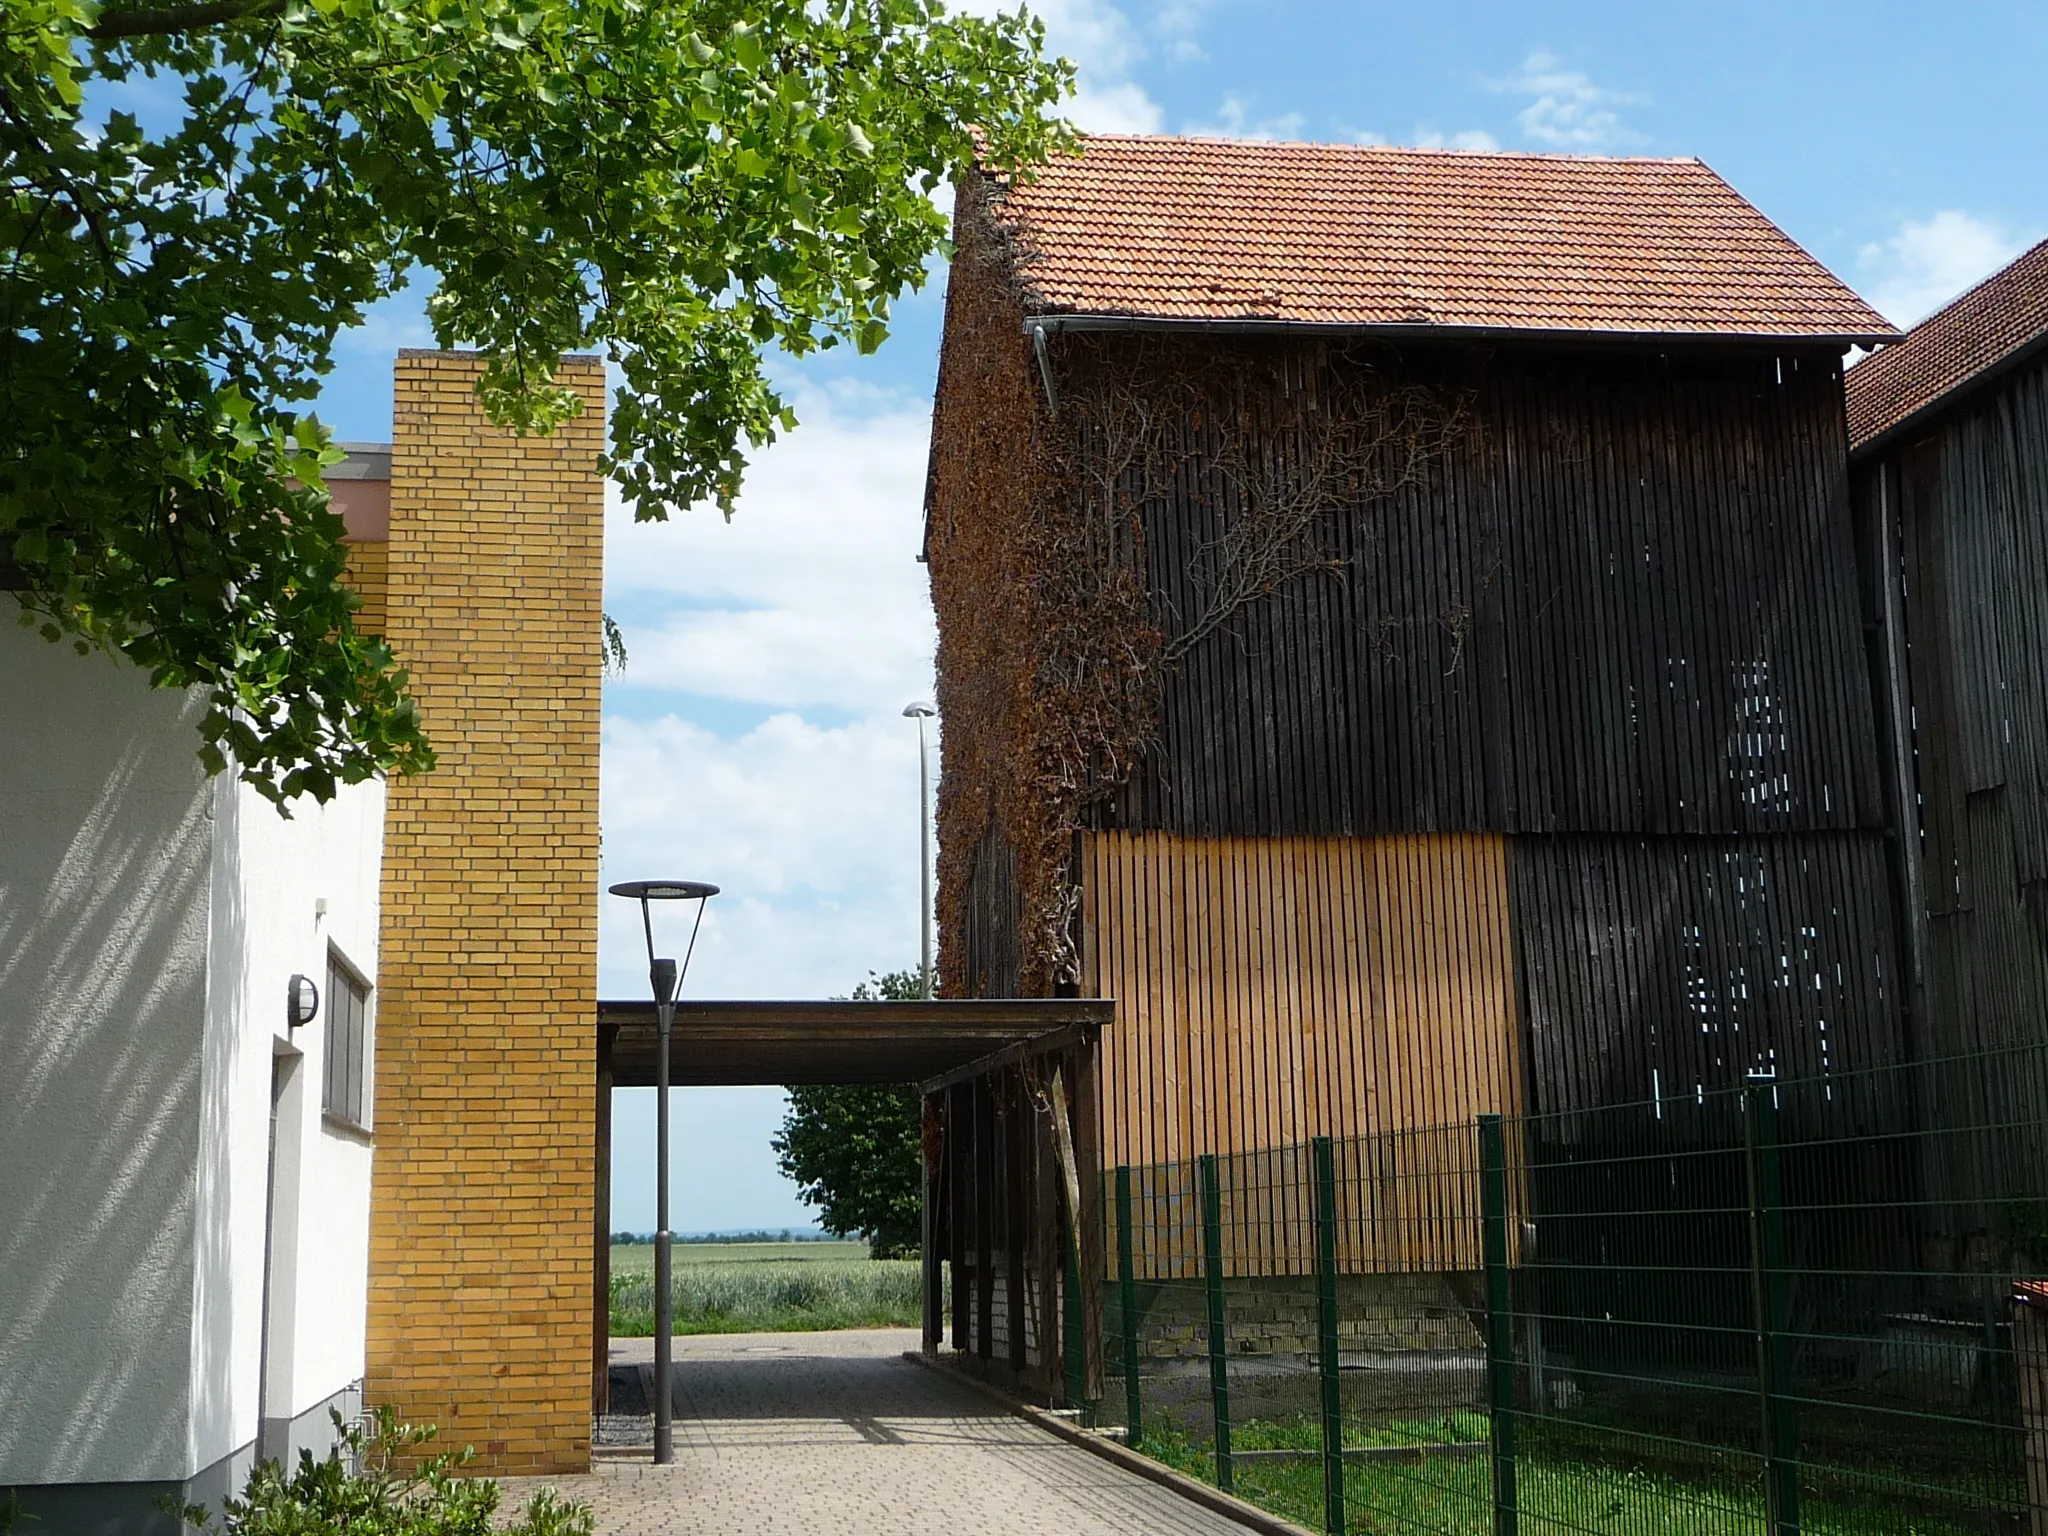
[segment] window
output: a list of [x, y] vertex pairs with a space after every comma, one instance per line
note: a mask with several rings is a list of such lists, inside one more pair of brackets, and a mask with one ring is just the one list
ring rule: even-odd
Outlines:
[[368, 1092], [369, 1023], [369, 985], [339, 952], [330, 948], [326, 990], [325, 1057], [322, 1110], [358, 1126], [366, 1124], [366, 1096]]

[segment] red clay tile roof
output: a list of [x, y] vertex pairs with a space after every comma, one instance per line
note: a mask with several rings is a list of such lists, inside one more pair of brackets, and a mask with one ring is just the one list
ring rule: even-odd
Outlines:
[[2033, 344], [2048, 339], [2048, 241], [2044, 241], [1916, 326], [1900, 344], [1885, 349], [1850, 368], [1845, 379], [1852, 451], [1864, 450], [1988, 370], [2014, 359]]
[[1034, 182], [1001, 189], [995, 214], [1014, 239], [1027, 306], [1034, 314], [1115, 316], [1150, 321], [1232, 321], [1840, 341], [1896, 337], [1896, 330], [1700, 161], [1624, 159], [1106, 135], [1083, 137], [1081, 154], [1043, 168]]

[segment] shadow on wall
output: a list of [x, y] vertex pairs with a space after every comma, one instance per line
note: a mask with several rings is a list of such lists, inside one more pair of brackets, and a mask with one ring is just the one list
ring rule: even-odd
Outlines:
[[0, 807], [0, 1076], [8, 1107], [0, 1128], [0, 1485], [174, 1479], [188, 1475], [196, 1170], [202, 1133], [200, 1096], [209, 916], [207, 888], [214, 791], [195, 758], [198, 700], [149, 688], [140, 670], [96, 656], [84, 658], [9, 624], [0, 629]]

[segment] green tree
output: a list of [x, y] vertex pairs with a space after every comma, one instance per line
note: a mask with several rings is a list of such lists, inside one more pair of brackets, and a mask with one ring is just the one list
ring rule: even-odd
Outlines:
[[[838, 1234], [866, 1237], [872, 1258], [911, 1256], [921, 1248], [922, 1190], [921, 1096], [916, 1085], [814, 1085], [789, 1087], [790, 1108], [772, 1144], [783, 1173], [798, 1183], [803, 1201], [819, 1210], [824, 1228]], [[853, 1000], [881, 1002], [911, 1001], [923, 998], [922, 972], [910, 969], [871, 977], [854, 989]]]
[[489, 361], [479, 393], [493, 418], [520, 431], [546, 431], [578, 407], [550, 371], [563, 351], [600, 349], [621, 373], [605, 466], [642, 519], [707, 499], [730, 513], [748, 451], [794, 423], [763, 371], [764, 352], [880, 344], [895, 295], [920, 284], [945, 232], [931, 193], [981, 144], [996, 163], [1028, 168], [1064, 142], [1053, 113], [1072, 69], [1042, 57], [1043, 28], [1022, 11], [990, 20], [949, 16], [932, 0], [7, 0], [0, 21], [0, 571], [47, 638], [124, 653], [162, 686], [210, 688], [203, 757], [281, 800], [433, 761], [390, 651], [353, 628], [339, 536], [319, 475], [339, 456], [299, 407], [316, 393], [338, 332], [423, 269], [437, 276], [428, 312], [440, 343], [476, 345]]

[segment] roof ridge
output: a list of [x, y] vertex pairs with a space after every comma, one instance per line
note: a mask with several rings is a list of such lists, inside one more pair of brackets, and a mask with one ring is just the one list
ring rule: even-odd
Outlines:
[[2048, 236], [2021, 251], [1952, 299], [1907, 328], [1903, 339], [1893, 350], [1907, 346], [1916, 334], [1942, 320], [1980, 294], [1982, 290], [2009, 279], [2010, 274], [2033, 258], [2048, 251]]
[[1430, 146], [1299, 139], [1254, 138], [1202, 133], [1153, 134], [1082, 132], [1075, 135], [1078, 143], [1218, 146], [1254, 150], [1311, 149], [1347, 153], [1456, 157], [1462, 160], [1491, 158], [1520, 161], [1567, 162], [1577, 164], [1681, 165], [1707, 166], [1700, 156], [1609, 155], [1495, 148], [1482, 149], [1440, 145]]

